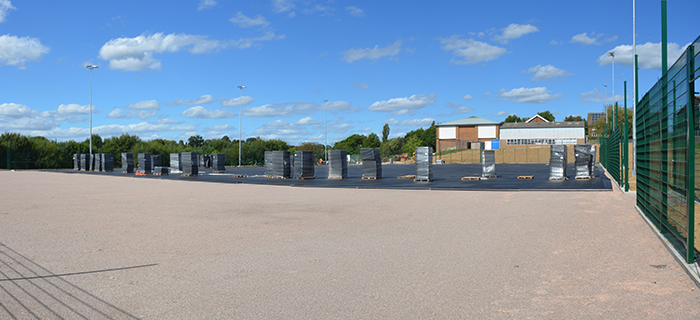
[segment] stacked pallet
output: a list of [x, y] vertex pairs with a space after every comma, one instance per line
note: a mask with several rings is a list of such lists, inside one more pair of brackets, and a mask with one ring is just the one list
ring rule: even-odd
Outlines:
[[152, 172], [155, 171], [155, 167], [158, 166], [162, 166], [162, 157], [161, 155], [153, 154], [151, 157], [151, 170]]
[[382, 179], [382, 168], [381, 159], [380, 155], [379, 148], [361, 148], [361, 159], [363, 163], [363, 168], [362, 179]]
[[102, 161], [102, 165], [101, 168], [103, 172], [113, 172], [114, 164], [113, 155], [111, 154], [102, 154], [101, 157]]
[[169, 173], [168, 167], [159, 166], [155, 166], [153, 172], [154, 175], [168, 175]]
[[314, 156], [312, 151], [306, 150], [302, 150], [298, 151], [295, 151], [294, 158], [294, 179], [310, 179], [315, 178]]
[[152, 158], [150, 153], [139, 153], [138, 156], [138, 168], [140, 172], [144, 174], [148, 173], [152, 171]]
[[268, 177], [272, 175], [272, 152], [274, 151], [265, 151], [264, 154], [264, 169], [265, 169], [264, 173], [265, 177]]
[[567, 145], [551, 145], [550, 160], [550, 180], [563, 180], [567, 179]]
[[171, 153], [170, 156], [170, 164], [171, 170], [176, 171], [182, 171], [181, 154], [179, 153]]
[[270, 158], [271, 162], [271, 172], [270, 177], [275, 178], [287, 179], [291, 178], [291, 174], [290, 151], [273, 151]]
[[133, 173], [134, 171], [134, 161], [133, 154], [131, 153], [122, 153], [121, 156], [122, 168], [122, 172], [125, 173]]
[[329, 150], [328, 153], [328, 168], [329, 172], [328, 179], [347, 179], [348, 175], [347, 159], [347, 154], [346, 150]]
[[94, 171], [95, 163], [95, 155], [93, 154], [88, 154], [88, 164], [87, 171]]
[[80, 170], [80, 154], [74, 154], [73, 157], [73, 162], [74, 166], [73, 170], [77, 170], [76, 171]]
[[212, 162], [211, 160], [212, 168], [215, 171], [225, 171], [225, 154], [221, 153], [219, 153], [211, 155]]
[[198, 156], [196, 152], [183, 152], [181, 155], [182, 167], [182, 171], [185, 176], [198, 176]]
[[489, 178], [494, 178], [496, 177], [495, 154], [494, 150], [482, 150], [482, 177]]
[[94, 157], [93, 171], [99, 172], [102, 171], [102, 154], [95, 154]]
[[433, 151], [432, 147], [416, 147], [415, 152], [416, 156], [415, 157], [416, 170], [415, 181], [433, 181], [432, 159], [432, 155]]
[[589, 144], [585, 144], [581, 145], [574, 145], [575, 165], [575, 179], [590, 179], [592, 176], [591, 171], [592, 173], [593, 160], [592, 162], [591, 145]]
[[596, 156], [596, 146], [592, 145], [591, 148], [591, 167], [590, 176], [593, 177], [595, 176], [595, 172]]

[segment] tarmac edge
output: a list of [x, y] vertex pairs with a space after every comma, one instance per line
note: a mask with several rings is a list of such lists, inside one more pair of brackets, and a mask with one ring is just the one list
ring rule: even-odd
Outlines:
[[700, 267], [697, 262], [690, 264], [686, 263], [685, 259], [659, 230], [646, 216], [639, 207], [635, 205], [635, 208], [639, 214], [660, 240], [675, 259], [683, 268], [698, 288], [700, 288]]

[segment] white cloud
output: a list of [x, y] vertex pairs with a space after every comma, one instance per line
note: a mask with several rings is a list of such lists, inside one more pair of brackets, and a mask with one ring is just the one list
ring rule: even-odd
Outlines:
[[166, 117], [166, 118], [159, 119], [157, 122], [159, 124], [179, 124], [183, 122], [181, 121], [169, 118]]
[[[638, 61], [640, 69], [661, 69], [661, 44], [648, 42], [637, 46]], [[608, 52], [615, 52], [615, 64], [617, 65], [634, 66], [634, 48], [630, 45], [621, 45], [607, 51], [596, 60], [601, 67], [612, 63], [612, 58], [608, 56]], [[674, 43], [668, 43], [667, 47], [668, 53], [668, 66], [670, 68], [686, 49], [688, 45], [682, 47], [678, 44]]]
[[363, 83], [354, 83], [353, 86], [353, 88], [360, 88], [364, 90], [364, 89], [368, 89], [370, 87], [367, 84]]
[[306, 117], [304, 118], [303, 118], [294, 123], [294, 124], [299, 125], [316, 125], [320, 123], [315, 119], [311, 117]]
[[507, 53], [506, 49], [501, 47], [489, 45], [489, 44], [471, 39], [460, 39], [460, 35], [454, 35], [449, 38], [440, 38], [439, 42], [444, 45], [441, 48], [446, 51], [452, 51], [454, 57], [450, 62], [451, 64], [460, 65], [465, 65], [494, 60]]
[[295, 7], [292, 0], [272, 0], [273, 10], [277, 13], [285, 12], [290, 11]]
[[[613, 101], [613, 96], [606, 96], [606, 93], [599, 92], [597, 88], [594, 88], [592, 91], [586, 92], [579, 95], [582, 102], [600, 102], [604, 103]], [[624, 101], [623, 94], [615, 94], [615, 101]]]
[[160, 104], [155, 100], [150, 100], [146, 101], [142, 101], [135, 103], [130, 104], [125, 107], [125, 108], [129, 109], [140, 110], [159, 110], [160, 108]]
[[466, 95], [463, 97], [462, 96], [462, 100], [473, 100], [473, 96], [472, 96], [468, 94]]
[[109, 60], [109, 68], [126, 71], [140, 71], [145, 69], [162, 70], [161, 62], [153, 57], [153, 53], [175, 52], [186, 50], [193, 54], [204, 54], [231, 47], [248, 48], [259, 42], [273, 40], [282, 39], [286, 36], [277, 36], [272, 32], [268, 31], [264, 36], [256, 38], [247, 38], [228, 41], [210, 40], [207, 36], [183, 34], [168, 34], [158, 33], [150, 35], [143, 34], [133, 38], [121, 38], [113, 39], [104, 44], [100, 50], [99, 57], [104, 60]]
[[202, 10], [209, 9], [217, 5], [217, 2], [214, 0], [200, 0], [198, 10]]
[[564, 95], [560, 94], [551, 95], [546, 87], [538, 87], [534, 88], [519, 88], [508, 91], [505, 89], [500, 90], [497, 96], [501, 97], [504, 100], [511, 100], [518, 103], [542, 103], [550, 101], [554, 99], [560, 98]]
[[500, 117], [508, 115], [509, 115], [511, 114], [505, 111], [501, 111], [493, 115], [495, 117]]
[[223, 132], [226, 131], [233, 131], [237, 129], [237, 128], [227, 124], [223, 124], [225, 125], [218, 125], [206, 127], [202, 130], [207, 131]]
[[312, 14], [318, 12], [322, 12], [325, 14], [327, 14], [333, 11], [334, 11], [334, 9], [328, 6], [324, 6], [317, 4], [316, 3], [313, 7], [306, 9], [303, 10], [303, 13], [308, 14]]
[[454, 110], [452, 114], [462, 114], [472, 112], [474, 111], [474, 109], [469, 107], [463, 106], [456, 103], [448, 102], [446, 106], [449, 108], [453, 108]]
[[352, 6], [349, 6], [345, 8], [348, 12], [351, 15], [357, 17], [363, 17], [364, 15], [364, 11], [356, 7]]
[[425, 127], [430, 126], [433, 121], [435, 121], [435, 119], [429, 118], [426, 118], [422, 119], [415, 119], [405, 120], [398, 122], [399, 127], [400, 126], [409, 127]]
[[573, 76], [573, 73], [568, 72], [562, 69], [557, 68], [552, 65], [540, 66], [542, 65], [537, 65], [537, 66], [530, 68], [526, 71], [523, 71], [523, 73], [536, 73], [531, 79], [532, 81], [547, 80], [566, 77], [567, 76]]
[[397, 111], [391, 115], [398, 115], [410, 113], [411, 111], [422, 108], [430, 104], [434, 103], [437, 98], [435, 94], [426, 95], [424, 94], [417, 94], [419, 95], [414, 95], [404, 98], [395, 98], [385, 101], [378, 101], [373, 104], [367, 109], [373, 111], [386, 112]]
[[268, 104], [262, 106], [249, 108], [243, 110], [243, 115], [247, 117], [287, 117], [299, 114], [307, 114], [311, 113], [316, 105], [311, 103], [297, 103], [294, 102], [290, 103]]
[[115, 109], [108, 113], [106, 117], [116, 119], [127, 119], [138, 118], [143, 120], [148, 119], [157, 115], [157, 110], [147, 110], [149, 109], [141, 110], [137, 109], [128, 111], [118, 108]]
[[538, 28], [529, 24], [525, 25], [515, 24], [511, 24], [502, 30], [503, 31], [501, 35], [494, 37], [494, 39], [503, 43], [507, 43], [508, 40], [520, 38], [524, 35], [535, 32], [537, 32], [540, 30]]
[[15, 118], [32, 117], [36, 115], [36, 112], [31, 110], [30, 108], [24, 105], [13, 103], [4, 103], [0, 105], [0, 118]]
[[186, 100], [177, 99], [172, 103], [168, 105], [172, 106], [187, 105], [206, 104], [210, 103], [214, 101], [212, 95], [202, 95], [202, 96], [196, 99]]
[[0, 23], [4, 22], [9, 10], [16, 10], [16, 8], [12, 6], [11, 2], [8, 0], [0, 0]]
[[23, 37], [19, 38], [15, 36], [3, 35], [0, 38], [0, 64], [15, 66], [21, 69], [25, 69], [24, 64], [28, 61], [39, 61], [42, 57], [42, 55], [49, 53], [50, 48], [42, 45], [38, 38]]
[[222, 106], [227, 107], [237, 107], [246, 106], [254, 102], [254, 98], [253, 98], [249, 96], [242, 96], [237, 98], [231, 99], [226, 99], [222, 101]]
[[236, 16], [230, 19], [231, 22], [243, 28], [259, 27], [264, 28], [269, 26], [270, 22], [260, 15], [254, 18], [247, 17], [239, 11]]
[[57, 108], [56, 112], [61, 115], [86, 114], [90, 114], [90, 105], [68, 104], [62, 104]]
[[[586, 33], [582, 33], [580, 34], [574, 35], [570, 41], [572, 43], [579, 43], [585, 45], [599, 45], [601, 44], [598, 40], [605, 35], [603, 34], [599, 34], [591, 33], [590, 36]], [[604, 40], [606, 42], [615, 41], [617, 38], [617, 36], [613, 36]]]
[[396, 41], [395, 43], [387, 46], [383, 48], [376, 46], [372, 49], [368, 48], [362, 49], [352, 49], [342, 52], [342, 60], [349, 63], [362, 59], [375, 60], [379, 59], [383, 57], [390, 57], [395, 56], [399, 54], [401, 50], [401, 41]]
[[14, 119], [8, 121], [4, 121], [0, 118], [0, 127], [4, 130], [48, 130], [52, 128], [56, 127], [60, 124], [55, 120], [50, 118], [36, 117], [24, 117], [20, 118]]
[[181, 115], [190, 118], [218, 119], [231, 118], [237, 115], [233, 112], [229, 111], [225, 109], [212, 110], [208, 110], [200, 106], [196, 106], [188, 109], [182, 112]]
[[330, 102], [326, 102], [318, 106], [319, 111], [320, 110], [348, 110], [350, 109], [352, 104], [351, 102], [343, 101], [332, 101]]

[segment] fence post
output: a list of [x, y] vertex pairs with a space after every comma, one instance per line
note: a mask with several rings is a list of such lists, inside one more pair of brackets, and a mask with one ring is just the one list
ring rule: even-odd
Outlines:
[[9, 172], [11, 169], [11, 140], [9, 136], [8, 135], [7, 150], [7, 168]]
[[687, 63], [686, 68], [687, 72], [686, 76], [687, 100], [686, 106], [687, 116], [687, 127], [686, 180], [686, 196], [687, 220], [688, 224], [687, 228], [688, 232], [686, 248], [687, 249], [686, 262], [690, 264], [695, 262], [695, 246], [694, 242], [695, 224], [695, 212], [694, 208], [695, 202], [695, 130], [695, 114], [694, 106], [695, 88], [693, 79], [694, 77], [694, 45], [689, 45], [686, 52]]
[[624, 139], [621, 139], [623, 144], [624, 144], [623, 149], [623, 155], [622, 157], [624, 165], [624, 184], [625, 192], [629, 192], [629, 161], [628, 146], [629, 142], [628, 137], [628, 126], [627, 115], [628, 111], [627, 106], [627, 81], [624, 81], [624, 113], [623, 118], [624, 124], [623, 131]]

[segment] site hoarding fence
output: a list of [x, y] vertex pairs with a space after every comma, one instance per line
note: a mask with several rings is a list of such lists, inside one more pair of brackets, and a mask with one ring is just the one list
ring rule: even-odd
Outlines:
[[700, 187], [696, 185], [696, 174], [698, 170], [698, 149], [700, 126], [698, 107], [700, 103], [694, 84], [700, 74], [698, 68], [700, 62], [698, 38], [690, 45], [676, 62], [644, 96], [638, 103], [636, 116], [637, 136], [637, 206], [683, 256], [688, 264], [696, 261], [699, 244], [695, 226], [696, 216], [695, 208], [698, 202]]

